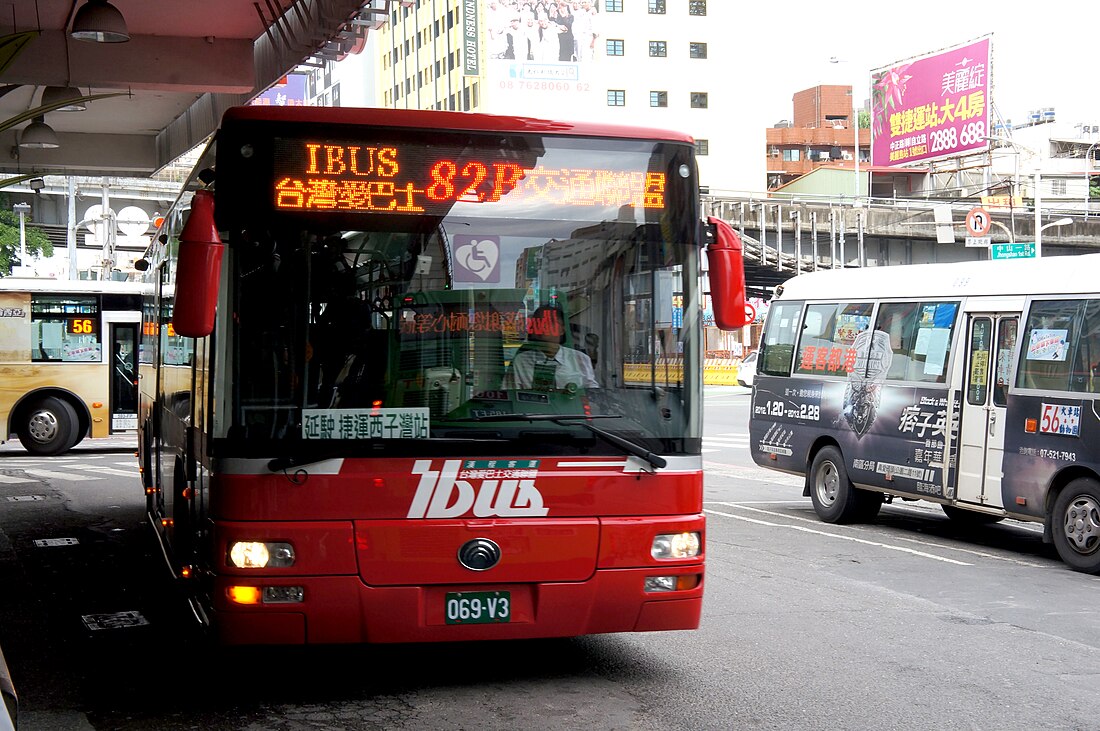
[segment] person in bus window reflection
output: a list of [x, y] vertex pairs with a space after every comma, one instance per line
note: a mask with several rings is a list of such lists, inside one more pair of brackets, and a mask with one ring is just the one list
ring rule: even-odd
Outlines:
[[553, 306], [541, 306], [529, 317], [527, 322], [528, 340], [519, 350], [513, 360], [506, 384], [509, 388], [576, 391], [581, 388], [598, 388], [592, 363], [587, 353], [565, 346], [565, 319], [561, 309]]

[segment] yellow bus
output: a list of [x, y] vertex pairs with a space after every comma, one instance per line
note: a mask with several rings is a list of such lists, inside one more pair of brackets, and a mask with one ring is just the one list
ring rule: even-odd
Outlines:
[[53, 455], [65, 452], [87, 437], [98, 438], [137, 430], [137, 365], [141, 317], [142, 283], [126, 281], [7, 278], [0, 279], [0, 424], [5, 442], [14, 435], [32, 454]]

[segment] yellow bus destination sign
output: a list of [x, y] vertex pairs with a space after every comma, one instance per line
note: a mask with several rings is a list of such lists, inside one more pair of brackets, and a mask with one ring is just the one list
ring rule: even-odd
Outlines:
[[320, 212], [329, 211], [404, 214], [445, 213], [457, 203], [492, 204], [506, 200], [510, 203], [598, 209], [628, 205], [646, 209], [664, 209], [666, 201], [666, 175], [662, 172], [575, 167], [526, 166], [487, 150], [453, 150], [437, 145], [376, 145], [288, 140], [275, 140], [273, 201], [277, 209], [287, 211]]

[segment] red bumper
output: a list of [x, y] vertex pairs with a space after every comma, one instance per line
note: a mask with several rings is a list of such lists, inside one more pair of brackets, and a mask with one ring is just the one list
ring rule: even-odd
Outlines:
[[[215, 623], [222, 644], [306, 644], [436, 642], [548, 638], [619, 632], [695, 629], [699, 626], [703, 592], [703, 565], [600, 571], [585, 582], [563, 583], [368, 587], [356, 576], [281, 578], [258, 583], [220, 576], [215, 587]], [[511, 613], [508, 623], [480, 624], [446, 624], [445, 596], [448, 592], [510, 591]], [[233, 585], [301, 586], [304, 598], [300, 603], [273, 605], [235, 605], [226, 598], [226, 587]], [[699, 580], [695, 588], [679, 591], [648, 593], [643, 590], [646, 576], [695, 575]]]

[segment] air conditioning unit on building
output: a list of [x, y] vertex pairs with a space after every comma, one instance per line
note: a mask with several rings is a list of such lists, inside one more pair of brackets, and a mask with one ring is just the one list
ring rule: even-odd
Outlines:
[[780, 151], [778, 147], [773, 146], [769, 148], [769, 155], [774, 158], [779, 157]]

